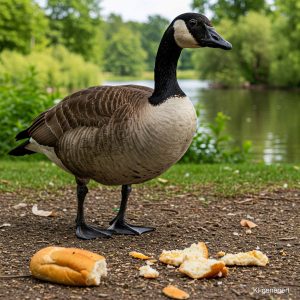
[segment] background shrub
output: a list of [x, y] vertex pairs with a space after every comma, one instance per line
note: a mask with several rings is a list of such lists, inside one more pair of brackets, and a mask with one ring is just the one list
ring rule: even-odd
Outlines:
[[23, 130], [30, 125], [33, 119], [40, 113], [50, 107], [54, 104], [55, 94], [47, 94], [41, 86], [37, 73], [34, 69], [29, 69], [27, 73], [20, 80], [14, 79], [9, 75], [1, 78], [0, 87], [0, 156], [7, 155], [7, 152], [16, 146], [15, 136], [19, 131]]

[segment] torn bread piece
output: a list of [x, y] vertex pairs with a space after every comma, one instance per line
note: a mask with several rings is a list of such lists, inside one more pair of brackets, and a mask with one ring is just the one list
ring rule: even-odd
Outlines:
[[163, 293], [168, 297], [174, 299], [180, 299], [178, 300], [188, 299], [190, 297], [189, 294], [182, 290], [172, 285], [169, 285], [163, 289]]
[[107, 270], [105, 257], [86, 250], [74, 248], [52, 247], [47, 247], [42, 249], [33, 255], [30, 264], [30, 270], [33, 276], [39, 279], [66, 285], [83, 286], [99, 285], [102, 277], [107, 276]]
[[150, 257], [139, 252], [133, 251], [131, 252], [129, 252], [129, 254], [131, 257], [143, 260], [147, 260], [151, 258], [152, 257]]
[[150, 265], [145, 265], [147, 266], [143, 266], [139, 268], [140, 273], [140, 277], [141, 275], [142, 277], [151, 279], [158, 278], [159, 276], [159, 272], [151, 267]]
[[160, 255], [159, 260], [164, 263], [175, 266], [177, 266], [181, 265], [186, 258], [198, 257], [201, 258], [208, 258], [208, 250], [206, 244], [203, 242], [198, 242], [197, 244], [195, 243], [190, 246], [190, 247], [186, 248], [183, 250], [173, 250], [169, 251], [163, 250], [162, 254]]
[[227, 265], [232, 265], [247, 266], [251, 265], [256, 266], [265, 266], [268, 264], [269, 260], [267, 256], [260, 251], [254, 250], [253, 251], [237, 253], [238, 254], [227, 254], [221, 258], [221, 262], [222, 261]]
[[207, 278], [218, 277], [222, 276], [226, 274], [226, 276], [228, 272], [227, 267], [225, 270], [225, 264], [224, 262], [213, 259], [199, 258], [192, 258], [190, 259], [185, 259], [183, 263], [181, 265], [179, 269], [180, 272], [194, 279]]

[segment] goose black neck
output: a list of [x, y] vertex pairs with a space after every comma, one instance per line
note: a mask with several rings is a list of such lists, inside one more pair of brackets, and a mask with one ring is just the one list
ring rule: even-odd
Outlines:
[[174, 29], [171, 25], [166, 31], [163, 36], [159, 46], [156, 58], [154, 73], [155, 84], [154, 91], [151, 97], [149, 97], [149, 102], [153, 105], [158, 105], [162, 103], [169, 98], [177, 96], [178, 97], [184, 97], [185, 95], [179, 86], [177, 80], [177, 76], [176, 72], [178, 60], [180, 56], [182, 49], [176, 43], [174, 37]]

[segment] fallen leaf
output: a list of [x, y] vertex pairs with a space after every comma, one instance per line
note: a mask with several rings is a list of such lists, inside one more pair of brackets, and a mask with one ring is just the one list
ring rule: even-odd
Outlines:
[[34, 204], [32, 208], [32, 213], [35, 215], [45, 217], [53, 216], [55, 215], [53, 211], [49, 211], [39, 210], [37, 206], [37, 204]]
[[243, 218], [240, 222], [241, 226], [251, 228], [257, 227], [257, 223], [256, 225], [254, 222], [244, 219]]
[[164, 183], [164, 184], [168, 182], [168, 180], [163, 178], [159, 178], [157, 179], [160, 183]]
[[12, 207], [15, 209], [17, 209], [27, 207], [27, 204], [25, 203], [20, 203]]
[[169, 285], [163, 289], [163, 293], [168, 297], [174, 299], [187, 299], [189, 298], [189, 294], [182, 290], [172, 285]]
[[10, 184], [10, 181], [2, 179], [0, 180], [0, 184], [5, 184], [6, 185]]

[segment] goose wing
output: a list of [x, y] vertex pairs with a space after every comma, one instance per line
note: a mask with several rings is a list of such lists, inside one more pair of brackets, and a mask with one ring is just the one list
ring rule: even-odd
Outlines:
[[75, 93], [68, 96], [55, 106], [39, 115], [34, 121], [30, 127], [16, 137], [18, 139], [31, 137], [39, 144], [45, 146], [55, 147], [62, 136], [71, 129], [82, 127], [89, 127], [104, 128], [112, 119], [117, 118], [122, 121], [122, 112], [133, 113], [135, 108], [142, 99], [147, 99], [153, 91], [151, 88], [135, 85], [124, 85], [122, 86], [101, 86], [88, 88]]

